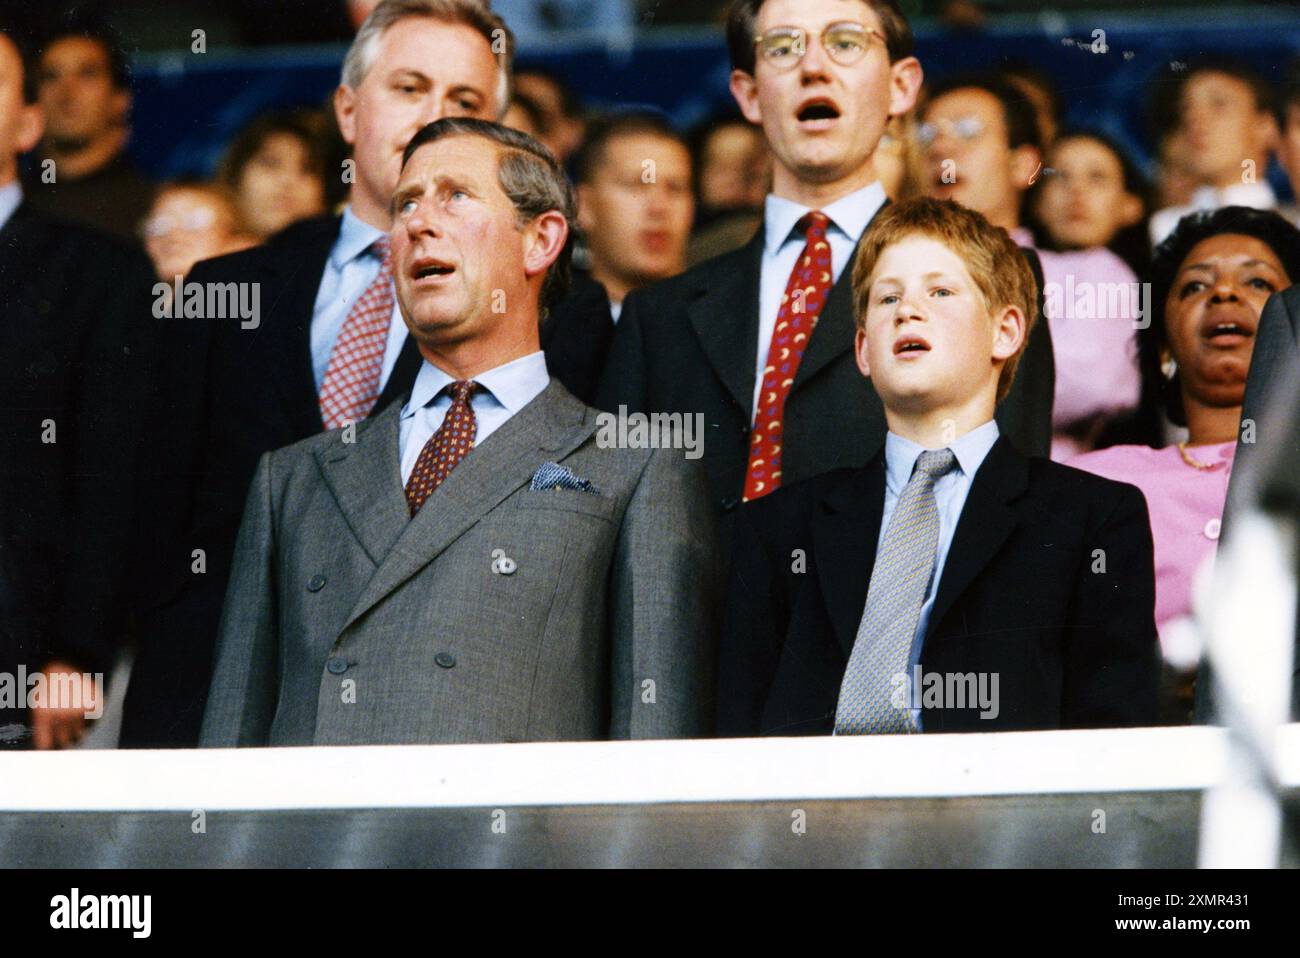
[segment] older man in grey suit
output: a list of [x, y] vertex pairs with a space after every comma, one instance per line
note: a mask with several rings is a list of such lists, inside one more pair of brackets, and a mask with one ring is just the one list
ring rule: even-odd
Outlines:
[[[200, 739], [207, 746], [483, 742], [682, 737], [708, 734], [712, 705], [713, 529], [701, 470], [678, 449], [611, 447], [598, 416], [549, 378], [539, 344], [539, 314], [562, 295], [567, 281], [572, 198], [562, 172], [544, 148], [528, 137], [484, 120], [444, 119], [423, 128], [407, 147], [393, 205], [391, 252], [400, 310], [424, 360], [408, 401], [366, 421], [264, 455], [251, 488], [226, 601], [215, 672]], [[353, 361], [360, 367], [375, 359], [359, 346]]]

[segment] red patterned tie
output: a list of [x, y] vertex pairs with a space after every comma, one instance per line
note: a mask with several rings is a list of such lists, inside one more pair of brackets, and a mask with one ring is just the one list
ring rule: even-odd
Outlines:
[[385, 349], [393, 307], [391, 256], [388, 237], [381, 237], [372, 244], [370, 251], [382, 260], [378, 275], [352, 306], [332, 350], [319, 397], [322, 418], [326, 429], [340, 428], [350, 422], [359, 422], [369, 414], [378, 398]]
[[424, 445], [407, 482], [405, 492], [411, 514], [413, 517], [452, 470], [474, 446], [476, 431], [476, 419], [470, 399], [479, 385], [472, 381], [456, 381], [443, 388], [452, 395], [452, 402], [441, 425]]
[[756, 499], [781, 487], [781, 460], [784, 405], [794, 381], [801, 359], [833, 283], [831, 250], [826, 238], [829, 218], [815, 210], [799, 220], [797, 228], [805, 232], [806, 243], [792, 272], [779, 311], [763, 375], [762, 387], [757, 404], [744, 492], [744, 502]]

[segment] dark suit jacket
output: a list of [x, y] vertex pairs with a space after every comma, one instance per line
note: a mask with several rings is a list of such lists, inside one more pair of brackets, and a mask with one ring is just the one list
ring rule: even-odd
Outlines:
[[[1026, 459], [1001, 437], [976, 473], [949, 551], [919, 659], [924, 673], [990, 673], [998, 675], [998, 715], [981, 720], [978, 708], [923, 709], [922, 726], [925, 732], [985, 731], [1141, 725], [1154, 723], [1159, 662], [1155, 623], [1152, 542], [1145, 499], [1137, 488], [1103, 479], [1040, 458]], [[725, 735], [801, 735], [831, 733], [840, 687], [863, 611], [874, 563], [885, 496], [884, 451], [864, 469], [835, 471], [743, 506], [738, 517], [719, 664], [719, 733]], [[1106, 572], [1094, 572], [1100, 549]], [[806, 570], [796, 563], [802, 549]]]
[[[763, 238], [762, 230], [746, 247], [697, 266], [678, 277], [638, 290], [626, 298], [595, 404], [606, 411], [703, 413], [705, 425], [704, 458], [712, 501], [722, 517], [720, 528], [725, 553], [731, 514], [741, 501], [748, 458], [758, 333], [759, 292]], [[785, 407], [783, 483], [791, 484], [836, 468], [864, 466], [882, 446], [887, 429], [882, 405], [870, 381], [860, 374], [853, 355], [854, 331], [850, 263], [834, 286], [805, 351]], [[1050, 333], [1041, 312], [1010, 394], [997, 413], [1001, 430], [1027, 454], [1046, 455], [1050, 448], [1054, 371]], [[1042, 279], [1036, 256], [1027, 251], [1042, 290]]]
[[615, 330], [608, 296], [604, 286], [584, 271], [574, 270], [569, 292], [542, 324], [540, 334], [541, 346], [546, 356], [548, 371], [574, 396], [588, 405], [594, 400], [599, 379], [604, 367]]
[[[310, 351], [310, 327], [319, 285], [342, 220], [333, 216], [299, 223], [257, 248], [198, 263], [186, 283], [258, 283], [261, 312], [256, 328], [245, 329], [239, 320], [170, 319], [165, 322], [164, 357], [156, 387], [149, 430], [153, 470], [147, 489], [149, 525], [140, 534], [143, 591], [140, 596], [139, 649], [127, 698], [122, 737], [124, 745], [184, 747], [197, 743], [211, 673], [218, 623], [248, 488], [262, 454], [323, 432]], [[579, 300], [561, 303], [548, 321], [550, 347], [563, 353], [551, 373], [562, 382], [575, 378], [581, 391], [591, 392], [592, 343], [600, 350], [600, 336], [587, 332], [610, 316], [603, 288], [594, 282], [583, 288]], [[422, 361], [413, 339], [407, 338], [372, 415], [409, 393]], [[205, 570], [197, 573], [195, 550], [202, 550]]]
[[[1253, 432], [1241, 431], [1236, 449], [1222, 527], [1224, 540], [1231, 536], [1233, 513], [1246, 510], [1258, 501], [1261, 485], [1273, 488], [1270, 498], [1283, 507], [1300, 501], [1300, 419], [1300, 385], [1300, 284], [1270, 297], [1260, 317], [1242, 407], [1242, 423], [1253, 422]], [[1198, 722], [1216, 721], [1211, 673], [1206, 663], [1197, 678], [1195, 715]], [[1298, 614], [1296, 645], [1293, 666], [1291, 711], [1293, 719], [1300, 716], [1300, 618]], [[1242, 441], [1249, 435], [1254, 441]]]
[[[140, 535], [137, 656], [125, 706], [122, 745], [180, 747], [196, 743], [211, 671], [218, 618], [248, 486], [261, 454], [323, 431], [310, 357], [310, 324], [321, 277], [342, 220], [322, 218], [296, 224], [260, 247], [196, 264], [187, 283], [259, 283], [260, 314], [255, 328], [244, 329], [239, 319], [164, 319], [163, 350], [147, 427], [150, 470], [143, 490], [148, 502]], [[380, 409], [410, 389], [421, 359], [408, 339], [376, 408]]]
[[58, 657], [90, 672], [108, 672], [123, 626], [125, 574], [140, 415], [156, 328], [149, 323], [152, 270], [142, 253], [101, 233], [43, 216], [23, 204], [0, 231], [0, 577], [0, 671], [11, 671], [20, 663], [31, 671]]

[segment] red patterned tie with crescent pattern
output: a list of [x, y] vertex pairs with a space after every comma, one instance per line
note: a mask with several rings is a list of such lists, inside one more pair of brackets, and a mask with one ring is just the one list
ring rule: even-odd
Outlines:
[[762, 385], [755, 413], [744, 492], [744, 502], [759, 498], [781, 487], [784, 406], [796, 376], [801, 359], [833, 284], [831, 249], [827, 240], [828, 217], [819, 211], [812, 211], [800, 219], [796, 227], [805, 233], [806, 242], [789, 280], [779, 311], [762, 378]]
[[456, 381], [444, 387], [452, 395], [452, 402], [440, 426], [424, 445], [407, 482], [405, 492], [410, 512], [413, 517], [454, 468], [473, 449], [476, 435], [476, 419], [470, 400], [478, 384], [472, 381]]

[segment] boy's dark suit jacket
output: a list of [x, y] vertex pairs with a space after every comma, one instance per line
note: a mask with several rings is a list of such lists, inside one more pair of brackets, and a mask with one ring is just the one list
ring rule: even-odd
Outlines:
[[[924, 732], [984, 731], [1144, 725], [1155, 722], [1159, 658], [1155, 624], [1152, 542], [1146, 505], [1140, 490], [1041, 459], [1026, 459], [1001, 437], [975, 476], [946, 561], [922, 650], [921, 665], [925, 673], [998, 673], [998, 716], [981, 720], [978, 708], [923, 711]], [[862, 470], [839, 470], [775, 493], [739, 510], [719, 667], [719, 733], [732, 736], [828, 734], [832, 731], [840, 686], [862, 614], [873, 569], [885, 494], [884, 451]]]
[[[248, 488], [262, 454], [324, 432], [312, 368], [310, 328], [320, 281], [341, 224], [339, 216], [296, 223], [261, 247], [197, 263], [186, 283], [258, 283], [260, 311], [256, 328], [242, 328], [240, 319], [166, 319], [163, 352], [148, 425], [150, 476], [143, 488], [145, 522], [139, 533], [138, 649], [125, 709], [121, 744], [128, 746], [181, 747], [196, 745], [212, 671], [217, 628]], [[551, 376], [590, 397], [595, 360], [586, 351], [606, 348], [612, 331], [604, 288], [592, 280], [555, 310], [544, 333]], [[371, 415], [375, 415], [410, 392], [423, 359], [409, 335]], [[197, 572], [195, 550], [203, 550], [204, 571]]]
[[[764, 233], [762, 229], [747, 246], [696, 266], [682, 275], [635, 291], [626, 298], [594, 405], [611, 413], [626, 405], [629, 412], [704, 414], [704, 456], [711, 497], [720, 516], [720, 547], [726, 553], [732, 516], [741, 499], [748, 460], [758, 332], [759, 291]], [[785, 407], [783, 482], [788, 485], [836, 468], [864, 466], [883, 445], [887, 428], [879, 395], [856, 367], [850, 262], [834, 286], [804, 353]], [[1046, 455], [1050, 449], [1054, 370], [1050, 332], [1041, 310], [1042, 273], [1035, 253], [1025, 250], [1040, 289], [1040, 315], [1019, 366], [1016, 380], [997, 416], [1002, 432], [1027, 455]]]

